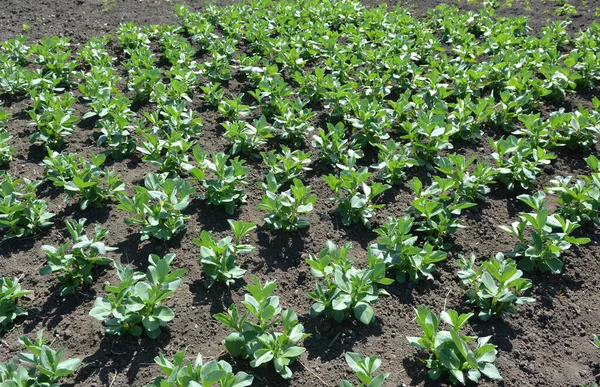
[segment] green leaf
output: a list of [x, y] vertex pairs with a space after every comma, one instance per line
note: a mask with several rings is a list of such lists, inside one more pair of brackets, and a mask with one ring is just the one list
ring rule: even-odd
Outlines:
[[303, 347], [294, 346], [289, 348], [280, 356], [284, 357], [289, 358], [295, 358], [306, 351], [307, 350]]
[[78, 366], [80, 362], [80, 359], [75, 358], [73, 359], [69, 359], [59, 363], [57, 367], [56, 376], [60, 376], [60, 377], [64, 376], [69, 375], [75, 371]]
[[486, 363], [479, 367], [479, 369], [482, 374], [492, 379], [499, 380], [503, 379], [502, 378], [499, 373], [495, 365], [494, 365], [490, 363]]
[[261, 365], [270, 361], [274, 358], [274, 355], [272, 351], [267, 349], [260, 349], [262, 350], [258, 350], [254, 355], [256, 359], [251, 362], [251, 367], [258, 367]]
[[361, 322], [366, 325], [370, 324], [374, 319], [374, 314], [372, 306], [370, 304], [362, 302], [358, 302], [355, 307], [353, 311], [356, 318]]

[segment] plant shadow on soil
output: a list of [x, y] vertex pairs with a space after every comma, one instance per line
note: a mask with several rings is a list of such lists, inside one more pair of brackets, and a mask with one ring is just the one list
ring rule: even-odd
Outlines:
[[[222, 360], [227, 361], [237, 372], [242, 371], [254, 376], [254, 381], [252, 385], [267, 387], [284, 387], [292, 385], [292, 381], [283, 379], [280, 375], [277, 374], [271, 363], [265, 365], [257, 368], [252, 368], [249, 364], [249, 359], [241, 359], [235, 358], [226, 353], [225, 353], [216, 360]], [[299, 362], [295, 362], [289, 366], [294, 373], [303, 367]]]
[[96, 293], [91, 285], [86, 285], [77, 293], [64, 296], [60, 296], [60, 289], [62, 285], [59, 283], [54, 283], [49, 290], [49, 294], [41, 306], [37, 307], [28, 308], [28, 319], [24, 325], [24, 332], [32, 332], [40, 325], [40, 320], [45, 328], [50, 330], [56, 327], [60, 324], [64, 317], [69, 315], [76, 311], [83, 303], [91, 301], [95, 298]]
[[105, 335], [101, 341], [96, 352], [82, 360], [82, 366], [78, 371], [75, 379], [76, 385], [78, 385], [89, 379], [95, 372], [99, 372], [99, 378], [104, 386], [112, 385], [111, 377], [111, 373], [115, 372], [114, 378], [118, 374], [125, 374], [129, 381], [135, 380], [138, 373], [143, 366], [150, 366], [154, 364], [154, 359], [159, 353], [163, 347], [167, 346], [171, 339], [171, 335], [168, 327], [164, 327], [161, 334], [157, 339], [152, 340], [145, 336], [140, 337], [136, 337], [126, 334], [119, 336], [111, 336]]
[[146, 269], [148, 265], [148, 258], [151, 254], [155, 254], [162, 256], [168, 252], [180, 248], [182, 240], [186, 233], [185, 230], [177, 234], [170, 240], [166, 242], [160, 243], [146, 241], [142, 242], [140, 240], [140, 234], [136, 232], [128, 235], [124, 240], [116, 244], [115, 247], [117, 247], [121, 257], [121, 263], [134, 265], [137, 269]]
[[258, 234], [259, 245], [258, 250], [261, 260], [255, 263], [254, 271], [263, 271], [272, 272], [277, 269], [286, 270], [297, 267], [301, 262], [305, 244], [304, 238], [307, 234], [301, 231], [291, 233], [280, 230], [272, 230], [262, 227], [258, 227]]
[[246, 281], [242, 278], [237, 280], [234, 284], [229, 287], [223, 284], [217, 283], [213, 284], [210, 288], [206, 288], [206, 281], [203, 275], [203, 278], [195, 280], [189, 285], [189, 289], [193, 296], [193, 305], [210, 305], [210, 312], [211, 316], [217, 313], [225, 312], [234, 302], [232, 294], [236, 292], [241, 288], [246, 285]]
[[111, 205], [107, 203], [103, 203], [101, 207], [90, 207], [85, 210], [81, 210], [79, 202], [72, 202], [65, 207], [57, 216], [58, 218], [65, 219], [71, 218], [73, 219], [78, 218], [76, 219], [86, 218], [86, 224], [100, 223], [101, 224], [105, 223], [108, 219], [113, 209]]
[[370, 338], [382, 336], [384, 322], [377, 315], [374, 321], [368, 325], [363, 324], [351, 317], [339, 323], [332, 319], [324, 316], [315, 318], [306, 316], [301, 316], [300, 318], [304, 324], [306, 332], [312, 335], [306, 338], [303, 343], [307, 350], [309, 360], [319, 358], [323, 361], [329, 361], [338, 358], [348, 351], [352, 351], [354, 346], [358, 343], [364, 343], [368, 342]]
[[227, 219], [234, 218], [236, 214], [224, 216], [224, 211], [222, 207], [218, 206], [208, 205], [205, 200], [192, 200], [186, 209], [186, 214], [194, 214], [196, 218], [194, 222], [198, 225], [201, 225], [203, 230], [214, 232], [224, 232], [231, 229]]

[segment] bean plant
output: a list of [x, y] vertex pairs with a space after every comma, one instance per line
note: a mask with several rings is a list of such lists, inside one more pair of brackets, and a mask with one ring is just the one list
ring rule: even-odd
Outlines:
[[35, 191], [41, 182], [32, 182], [27, 179], [15, 179], [9, 174], [0, 170], [0, 230], [4, 231], [4, 239], [24, 237], [34, 234], [40, 229], [49, 227], [54, 223], [50, 220], [56, 215], [47, 211], [48, 203], [44, 200], [38, 199]]
[[80, 210], [87, 210], [90, 206], [99, 207], [107, 201], [114, 199], [125, 191], [125, 186], [120, 176], [110, 169], [101, 167], [105, 161], [107, 156], [104, 154], [91, 154], [91, 162], [89, 162], [82, 157], [71, 154], [67, 155], [53, 151], [49, 151], [49, 155], [43, 160], [46, 178], [56, 186], [63, 187], [67, 195], [65, 200], [75, 196], [80, 196]]
[[363, 167], [357, 170], [353, 168], [349, 168], [341, 171], [339, 177], [332, 174], [323, 177], [335, 195], [333, 199], [337, 204], [335, 211], [341, 215], [343, 224], [347, 226], [356, 223], [362, 223], [367, 229], [371, 227], [370, 219], [376, 215], [376, 209], [382, 208], [384, 204], [373, 204], [375, 198], [390, 188], [392, 186], [378, 182], [368, 185], [367, 181], [371, 176], [367, 169]]
[[299, 177], [303, 171], [309, 171], [312, 169], [307, 166], [311, 163], [310, 154], [298, 150], [292, 151], [286, 146], [282, 145], [280, 154], [273, 150], [261, 153], [264, 162], [268, 168], [270, 173], [274, 175], [281, 184]]
[[106, 333], [112, 335], [120, 335], [126, 333], [136, 336], [141, 336], [144, 331], [149, 338], [156, 339], [161, 333], [161, 328], [174, 319], [175, 315], [171, 309], [163, 304], [165, 300], [174, 294], [181, 284], [181, 278], [186, 270], [180, 269], [172, 270], [171, 266], [176, 254], [167, 254], [162, 258], [152, 253], [149, 257], [149, 266], [145, 274], [140, 272], [134, 272], [131, 267], [127, 267], [118, 262], [114, 263], [120, 281], [118, 285], [106, 285], [107, 297], [97, 297], [89, 315], [104, 323]]
[[548, 192], [559, 195], [557, 201], [560, 206], [557, 210], [558, 213], [567, 219], [578, 224], [583, 225], [589, 222], [600, 224], [600, 184], [599, 163], [595, 156], [591, 155], [585, 159], [588, 165], [595, 172], [589, 176], [583, 175], [577, 180], [572, 182], [573, 176], [557, 176], [550, 181], [551, 187], [546, 188]]
[[125, 224], [138, 224], [142, 226], [140, 233], [142, 241], [152, 237], [162, 240], [169, 240], [176, 234], [182, 232], [185, 228], [185, 221], [189, 217], [181, 213], [189, 204], [190, 197], [195, 191], [187, 181], [178, 178], [172, 179], [167, 178], [167, 173], [159, 174], [149, 173], [144, 180], [145, 187], [135, 186], [135, 195], [131, 198], [124, 194], [118, 194], [119, 203], [118, 208], [134, 215], [125, 219]]
[[422, 247], [418, 245], [418, 238], [411, 233], [414, 223], [414, 219], [408, 215], [401, 218], [390, 217], [378, 228], [374, 230], [378, 235], [377, 243], [369, 247], [369, 253], [384, 261], [387, 268], [395, 271], [396, 275], [396, 281], [402, 283], [408, 280], [415, 282], [425, 279], [432, 280], [436, 267], [436, 263], [447, 259], [447, 253], [441, 250], [436, 249], [429, 242], [425, 242]]
[[480, 310], [478, 316], [481, 320], [486, 321], [493, 317], [507, 318], [509, 314], [517, 314], [516, 306], [527, 303], [534, 302], [534, 298], [522, 296], [522, 292], [532, 287], [532, 282], [526, 278], [522, 278], [523, 272], [518, 269], [515, 261], [505, 257], [503, 253], [498, 253], [477, 267], [475, 255], [471, 254], [469, 258], [461, 256], [458, 263], [460, 269], [457, 274], [463, 285], [468, 288], [467, 293], [468, 303]]
[[378, 157], [379, 162], [372, 166], [379, 171], [379, 178], [387, 183], [394, 184], [401, 184], [406, 178], [406, 170], [419, 165], [419, 161], [412, 156], [412, 152], [410, 147], [401, 144], [390, 139], [386, 144], [376, 144], [376, 146], [379, 150]]
[[[380, 374], [374, 377], [374, 374], [381, 364], [381, 360], [375, 356], [363, 357], [361, 354], [352, 352], [345, 352], [345, 358], [346, 362], [350, 368], [354, 371], [356, 376], [361, 382], [360, 387], [382, 387], [384, 382], [389, 376], [391, 374]], [[340, 387], [353, 387], [352, 383], [344, 379], [340, 384]]]
[[[502, 379], [494, 363], [497, 353], [496, 346], [490, 343], [491, 336], [484, 337], [468, 336], [461, 335], [460, 330], [473, 314], [458, 314], [455, 310], [442, 311], [439, 317], [422, 304], [415, 310], [416, 320], [423, 331], [423, 335], [416, 337], [407, 337], [409, 344], [418, 349], [427, 357], [419, 359], [427, 366], [430, 379], [437, 380], [442, 377], [448, 377], [452, 384], [459, 383], [463, 385], [470, 381], [477, 384], [482, 376], [498, 380]], [[475, 349], [471, 349], [469, 342], [472, 342], [477, 339]], [[447, 330], [442, 329], [439, 324], [443, 323], [447, 326]]]
[[80, 363], [80, 359], [76, 358], [72, 358], [63, 360], [66, 349], [54, 350], [48, 342], [43, 336], [43, 331], [38, 331], [36, 338], [33, 342], [26, 336], [19, 336], [19, 343], [25, 347], [29, 352], [25, 353], [20, 353], [18, 357], [20, 365], [15, 357], [6, 363], [0, 362], [0, 383], [4, 386], [58, 386], [62, 379], [74, 373]]
[[[519, 267], [526, 271], [531, 271], [535, 270], [548, 271], [558, 274], [562, 272], [563, 264], [561, 257], [561, 252], [567, 250], [573, 245], [582, 245], [590, 242], [590, 238], [583, 237], [577, 238], [571, 235], [580, 225], [569, 220], [558, 214], [550, 214], [545, 201], [545, 194], [541, 191], [531, 195], [518, 195], [519, 199], [533, 209], [534, 213], [519, 213], [519, 222], [513, 222], [511, 226], [500, 226], [501, 229], [518, 238], [518, 242], [510, 254], [510, 256], [517, 258]], [[530, 233], [526, 232], [530, 228]]]
[[6, 164], [11, 161], [14, 151], [13, 147], [9, 144], [12, 138], [9, 134], [6, 129], [7, 121], [10, 116], [4, 110], [0, 108], [0, 168]]
[[171, 362], [161, 353], [153, 359], [157, 365], [159, 365], [166, 377], [158, 376], [151, 385], [150, 383], [145, 387], [185, 387], [212, 386], [217, 384], [221, 387], [243, 387], [252, 385], [253, 380], [253, 376], [241, 371], [234, 374], [230, 364], [223, 360], [218, 361], [214, 360], [204, 362], [201, 354], [198, 354], [194, 361], [185, 360], [186, 350], [176, 352]]
[[[209, 205], [223, 206], [227, 214], [233, 214], [239, 205], [246, 202], [246, 195], [244, 190], [241, 186], [247, 184], [246, 176], [251, 169], [244, 166], [245, 161], [237, 157], [232, 159], [224, 153], [212, 154], [209, 159], [197, 145], [193, 151], [195, 159], [198, 165], [190, 170], [190, 174], [197, 180], [199, 180], [206, 189], [205, 196]], [[207, 178], [207, 171], [211, 178]]]
[[255, 247], [247, 244], [242, 244], [242, 240], [251, 231], [256, 228], [255, 224], [242, 221], [235, 221], [230, 219], [228, 222], [235, 237], [228, 236], [219, 240], [214, 237], [210, 231], [202, 231], [200, 237], [193, 240], [196, 245], [200, 246], [200, 259], [199, 261], [202, 265], [203, 271], [207, 278], [207, 287], [212, 286], [214, 282], [219, 282], [224, 283], [228, 286], [232, 285], [236, 279], [242, 278], [246, 271], [242, 269], [237, 265], [236, 260], [237, 255], [249, 254]]
[[289, 190], [278, 193], [280, 186], [273, 174], [269, 174], [266, 178], [267, 183], [264, 185], [265, 193], [262, 197], [261, 202], [256, 208], [270, 212], [263, 218], [267, 226], [274, 229], [282, 229], [285, 231], [293, 231], [309, 226], [309, 221], [304, 215], [309, 214], [313, 209], [316, 199], [316, 195], [312, 194], [310, 187], [306, 187], [300, 179], [294, 179]]
[[63, 284], [60, 290], [60, 295], [74, 294], [85, 284], [91, 284], [93, 280], [93, 270], [98, 266], [111, 264], [113, 260], [105, 256], [107, 252], [116, 251], [116, 247], [105, 246], [104, 240], [109, 230], [96, 223], [94, 235], [90, 238], [84, 232], [86, 219], [82, 218], [77, 221], [70, 219], [65, 222], [71, 240], [56, 247], [44, 244], [41, 249], [45, 252], [46, 265], [40, 268], [40, 274], [45, 275], [57, 272], [59, 281]]
[[40, 141], [50, 149], [59, 149], [64, 147], [66, 138], [70, 136], [74, 130], [74, 124], [79, 118], [73, 114], [74, 110], [71, 105], [76, 101], [74, 97], [70, 92], [61, 97], [47, 93], [43, 93], [39, 95], [33, 93], [34, 107], [29, 112], [30, 117], [34, 121], [30, 124], [37, 127], [37, 131], [32, 134], [30, 138], [31, 144]]
[[459, 196], [452, 196], [452, 192], [455, 186], [455, 182], [449, 179], [445, 179], [435, 176], [433, 184], [426, 189], [423, 189], [422, 182], [416, 177], [408, 183], [416, 196], [408, 210], [413, 212], [418, 220], [416, 223], [417, 228], [416, 231], [425, 232], [427, 240], [434, 246], [441, 247], [446, 250], [450, 248], [451, 244], [444, 241], [446, 237], [456, 232], [457, 229], [464, 228], [457, 217], [461, 214], [462, 210], [475, 206], [477, 204], [470, 202], [461, 202]]
[[334, 125], [328, 122], [326, 132], [323, 128], [318, 129], [319, 134], [313, 136], [312, 145], [314, 148], [318, 149], [319, 159], [331, 165], [346, 167], [352, 158], [358, 159], [362, 157], [364, 153], [358, 145], [346, 138], [346, 129], [342, 121]]
[[298, 345], [299, 341], [309, 336], [305, 334], [303, 325], [299, 323], [296, 313], [290, 309], [282, 310], [279, 303], [279, 297], [273, 294], [276, 288], [276, 283], [272, 281], [266, 281], [264, 286], [257, 277], [254, 282], [245, 287], [247, 292], [242, 303], [246, 310], [241, 317], [235, 304], [230, 305], [226, 313], [219, 313], [214, 315], [215, 319], [228, 328], [234, 330], [223, 342], [229, 354], [233, 356], [249, 359], [251, 367], [260, 367], [272, 362], [277, 373], [284, 379], [289, 379], [292, 375], [292, 371], [289, 366], [307, 349]]
[[0, 278], [0, 333], [9, 330], [16, 319], [21, 316], [26, 316], [27, 312], [18, 305], [18, 300], [30, 293], [30, 291], [22, 289], [18, 278]]
[[251, 124], [241, 120], [237, 120], [227, 121], [221, 124], [225, 130], [225, 138], [231, 143], [231, 147], [229, 153], [233, 155], [242, 154], [247, 154], [252, 155], [256, 153], [260, 147], [266, 144], [267, 140], [273, 137], [273, 127], [267, 123], [265, 116], [261, 116], [258, 120], [256, 120]]
[[534, 146], [527, 138], [518, 138], [512, 135], [505, 138], [495, 141], [488, 139], [495, 151], [491, 156], [498, 166], [498, 179], [507, 185], [508, 189], [513, 189], [517, 183], [525, 189], [532, 189], [537, 176], [542, 172], [541, 167], [548, 164], [556, 157], [543, 148]]
[[454, 181], [454, 189], [460, 201], [471, 202], [476, 199], [485, 201], [485, 197], [490, 191], [489, 185], [494, 184], [496, 176], [498, 172], [492, 167], [485, 163], [479, 162], [475, 163], [473, 170], [469, 173], [469, 168], [475, 161], [477, 157], [473, 156], [467, 159], [463, 155], [453, 154], [445, 157], [441, 157], [436, 160], [436, 169], [445, 174], [447, 178]]
[[306, 261], [311, 268], [311, 272], [314, 277], [322, 281], [317, 283], [314, 291], [308, 293], [314, 301], [309, 313], [313, 317], [324, 315], [332, 318], [338, 322], [342, 321], [352, 315], [363, 324], [367, 325], [375, 321], [373, 306], [378, 300], [380, 295], [389, 295], [384, 289], [378, 289], [377, 284], [388, 285], [394, 281], [385, 277], [386, 267], [384, 262], [373, 256], [370, 257], [368, 269], [356, 269], [348, 256], [352, 244], [346, 243], [341, 249], [331, 241], [328, 241], [319, 255], [311, 254]]

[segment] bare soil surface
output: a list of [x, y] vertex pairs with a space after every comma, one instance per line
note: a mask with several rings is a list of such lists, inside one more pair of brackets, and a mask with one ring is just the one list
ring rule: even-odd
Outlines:
[[[248, 240], [258, 248], [238, 261], [249, 274], [277, 281], [281, 304], [297, 311], [311, 336], [303, 342], [308, 350], [293, 367], [294, 375], [288, 384], [270, 369], [251, 369], [246, 362], [230, 359], [220, 342], [229, 332], [211, 316], [242, 300], [243, 282], [231, 288], [216, 286], [206, 290], [198, 261], [199, 249], [191, 241], [203, 230], [213, 230], [219, 238], [228, 232], [227, 216], [222, 209], [195, 200], [186, 212], [190, 215], [185, 234], [164, 244], [156, 241], [139, 242], [138, 228], [124, 225], [125, 212], [116, 209], [116, 203], [81, 212], [75, 201], [64, 202], [62, 191], [44, 183], [40, 188], [40, 196], [49, 202], [50, 211], [56, 213], [55, 226], [33, 237], [0, 242], [0, 274], [5, 277], [22, 276], [23, 287], [34, 291], [23, 304], [30, 313], [13, 330], [1, 337], [0, 360], [6, 360], [19, 352], [18, 336], [44, 329], [55, 339], [54, 348], [67, 348], [69, 356], [83, 359], [69, 386], [143, 386], [162, 373], [152, 360], [161, 351], [169, 357], [187, 346], [189, 356], [201, 352], [206, 359], [222, 358], [232, 363], [235, 369], [255, 374], [254, 386], [337, 386], [340, 380], [353, 377], [343, 358], [345, 350], [382, 357], [382, 371], [392, 373], [386, 385], [440, 385], [428, 380], [425, 366], [416, 360], [416, 354], [404, 337], [419, 334], [412, 309], [422, 303], [438, 311], [444, 308], [468, 311], [455, 275], [456, 267], [451, 258], [441, 264], [433, 282], [388, 286], [391, 297], [382, 297], [375, 307], [377, 320], [367, 327], [352, 320], [339, 324], [327, 319], [308, 318], [311, 301], [306, 294], [315, 284], [305, 259], [309, 252], [319, 252], [327, 240], [353, 243], [352, 257], [360, 264], [366, 264], [366, 248], [377, 236], [361, 226], [343, 227], [336, 216], [329, 213], [333, 206], [324, 199], [333, 196], [321, 176], [331, 171], [315, 162], [305, 180], [319, 198], [308, 229], [294, 233], [273, 232], [262, 226], [264, 213], [256, 209], [262, 192], [255, 183], [263, 179], [264, 165], [258, 160], [247, 159], [253, 169], [247, 189], [248, 201], [233, 217], [259, 224]], [[600, 351], [591, 344], [592, 334], [600, 334], [600, 299], [599, 288], [600, 230], [596, 225], [579, 231], [592, 239], [590, 244], [566, 252], [564, 274], [528, 274], [534, 284], [531, 295], [539, 301], [521, 307], [519, 314], [508, 319], [482, 322], [473, 317], [469, 328], [479, 336], [492, 335], [500, 353], [496, 363], [506, 386], [567, 386], [593, 383], [600, 373]], [[127, 336], [117, 338], [105, 335], [101, 323], [88, 316], [95, 298], [104, 294], [104, 285], [117, 279], [112, 267], [97, 275], [94, 285], [73, 296], [59, 297], [57, 278], [37, 274], [44, 261], [41, 245], [57, 245], [65, 240], [64, 220], [74, 216], [88, 218], [88, 230], [93, 230], [92, 222], [99, 222], [110, 229], [106, 244], [120, 248], [112, 257], [144, 271], [149, 254], [177, 253], [176, 266], [186, 269], [183, 284], [168, 303], [177, 315], [157, 340]], [[94, 35], [114, 34], [120, 22], [131, 21], [143, 24], [176, 23], [171, 1], [117, 1], [105, 4], [96, 0], [3, 0], [0, 9], [0, 41], [4, 41], [24, 31], [32, 42], [46, 35], [70, 36], [75, 48]], [[518, 220], [518, 212], [526, 209], [516, 196], [522, 192], [510, 192], [495, 184], [488, 200], [465, 212], [460, 220], [468, 227], [455, 233], [450, 257], [473, 252], [480, 258], [511, 249], [516, 241], [497, 227]], [[8, 170], [12, 175], [42, 180], [44, 149], [27, 141], [33, 128], [27, 127], [30, 101], [6, 98], [3, 105], [12, 116], [9, 126], [16, 152]], [[497, 10], [498, 16], [523, 15], [531, 18], [532, 33], [538, 33], [542, 25], [561, 19], [553, 13], [558, 3], [530, 0], [529, 6], [519, 1]], [[540, 190], [555, 175], [576, 175], [586, 172], [580, 156], [564, 150], [538, 180]], [[199, 112], [205, 123], [199, 141], [206, 152], [227, 150], [215, 111]], [[391, 215], [401, 215], [412, 199], [408, 186], [398, 186], [387, 192], [382, 202], [387, 206], [378, 212], [375, 226]], [[152, 169], [135, 158], [109, 165], [124, 179], [130, 193]], [[96, 150], [93, 132], [82, 121], [64, 150], [85, 155]], [[570, 29], [584, 29], [594, 20], [599, 1], [588, 0], [586, 6], [574, 1], [577, 12]], [[486, 141], [473, 145], [456, 146], [459, 151], [486, 159], [492, 151]], [[426, 9], [440, 3], [429, 0], [407, 4], [415, 14], [426, 17]], [[569, 105], [589, 104], [593, 95], [580, 93], [568, 96]], [[245, 84], [234, 79], [228, 84], [228, 91], [246, 90]], [[203, 3], [185, 0], [192, 10], [200, 10]], [[459, 6], [470, 10], [478, 6], [463, 1]], [[426, 172], [416, 169], [414, 173], [421, 176]], [[481, 385], [496, 385], [486, 380]]]

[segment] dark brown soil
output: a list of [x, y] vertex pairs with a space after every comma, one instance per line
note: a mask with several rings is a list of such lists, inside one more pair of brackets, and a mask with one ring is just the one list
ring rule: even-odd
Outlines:
[[[50, 203], [50, 211], [57, 214], [54, 227], [34, 237], [0, 242], [0, 274], [6, 277], [21, 276], [23, 287], [35, 291], [24, 303], [30, 314], [1, 339], [0, 360], [6, 360], [19, 352], [18, 335], [33, 335], [42, 328], [55, 340], [55, 348], [67, 347], [69, 356], [83, 359], [70, 385], [87, 386], [143, 386], [161, 373], [152, 360], [160, 351], [170, 356], [187, 346], [189, 356], [201, 352], [205, 359], [223, 358], [234, 364], [234, 368], [255, 374], [255, 386], [288, 386], [271, 368], [257, 370], [227, 357], [220, 342], [229, 332], [211, 317], [243, 297], [241, 284], [229, 289], [221, 286], [205, 289], [198, 260], [199, 250], [191, 241], [203, 230], [213, 230], [219, 238], [228, 228], [224, 211], [196, 200], [187, 211], [191, 215], [184, 235], [165, 244], [156, 241], [139, 243], [138, 228], [124, 225], [125, 214], [113, 204], [81, 212], [75, 202], [64, 202], [62, 191], [43, 184], [40, 195]], [[333, 206], [324, 199], [332, 195], [321, 176], [323, 169], [313, 164], [317, 173], [308, 174], [307, 180], [320, 200], [310, 217], [310, 228], [296, 233], [273, 232], [259, 225], [249, 241], [258, 248], [238, 262], [249, 274], [277, 281], [282, 305], [297, 311], [311, 336], [303, 342], [308, 350], [293, 367], [291, 386], [337, 386], [342, 378], [353, 378], [342, 356], [346, 350], [382, 357], [382, 371], [392, 373], [386, 385], [440, 385], [428, 380], [425, 367], [416, 360], [416, 354], [404, 337], [420, 333], [413, 319], [413, 308], [422, 303], [438, 311], [449, 307], [466, 313], [452, 258], [440, 265], [435, 281], [416, 284], [395, 284], [389, 287], [390, 297], [383, 297], [376, 307], [377, 322], [368, 326], [350, 321], [338, 324], [330, 320], [307, 318], [311, 302], [306, 293], [314, 288], [314, 281], [304, 260], [308, 253], [320, 251], [328, 238], [338, 243], [353, 242], [352, 258], [360, 264], [366, 263], [366, 248], [377, 236], [361, 226], [343, 227], [336, 216], [328, 215]], [[581, 231], [593, 240], [589, 245], [566, 252], [564, 275], [529, 274], [534, 284], [532, 295], [538, 302], [521, 307], [520, 314], [506, 320], [483, 323], [473, 318], [470, 327], [479, 336], [492, 335], [499, 352], [497, 364], [506, 386], [566, 386], [593, 383], [600, 373], [600, 351], [591, 344], [592, 334], [600, 334], [600, 297], [599, 288], [600, 228], [589, 227]], [[118, 338], [105, 335], [101, 323], [88, 316], [96, 296], [104, 295], [104, 283], [117, 280], [113, 269], [98, 274], [94, 284], [75, 296], [59, 297], [56, 278], [37, 274], [44, 261], [41, 245], [57, 245], [65, 240], [64, 220], [74, 216], [87, 218], [90, 231], [92, 222], [99, 222], [110, 229], [106, 243], [120, 248], [112, 257], [142, 270], [146, 267], [148, 254], [177, 253], [176, 266], [186, 268], [183, 285], [169, 302], [177, 317], [156, 341], [125, 336]], [[26, 35], [33, 41], [47, 35], [68, 35], [76, 47], [92, 36], [113, 33], [122, 21], [153, 24], [177, 22], [169, 0], [120, 0], [105, 4], [97, 0], [3, 0], [0, 9], [0, 42], [21, 33], [23, 24], [29, 25]], [[516, 241], [497, 227], [517, 220], [517, 213], [524, 209], [516, 197], [520, 192], [509, 192], [498, 184], [487, 201], [463, 213], [462, 222], [468, 227], [455, 234], [451, 256], [475, 252], [480, 258], [511, 249]], [[9, 171], [14, 176], [42, 179], [43, 168], [38, 165], [45, 155], [41, 147], [29, 144], [28, 101], [6, 100], [5, 107], [12, 116], [9, 126], [16, 152]], [[529, 15], [533, 31], [558, 18], [553, 13], [558, 3], [531, 0], [528, 5], [516, 0], [511, 8], [499, 7], [498, 16]], [[253, 169], [247, 191], [249, 200], [234, 217], [262, 225], [263, 212], [256, 209], [261, 193], [255, 183], [262, 179], [263, 164], [248, 160]], [[585, 171], [578, 155], [564, 151], [538, 181], [540, 189], [554, 175], [577, 175]], [[201, 145], [207, 152], [227, 150], [215, 113], [201, 112], [204, 123]], [[385, 194], [385, 208], [378, 213], [376, 224], [390, 215], [400, 215], [412, 198], [405, 185]], [[151, 169], [145, 164], [130, 160], [112, 164], [131, 190]], [[82, 124], [70, 139], [66, 151], [87, 154], [95, 149], [91, 132]], [[597, 18], [593, 15], [600, 1], [588, 0], [586, 6], [574, 1], [577, 12], [570, 29], [583, 29]], [[486, 159], [491, 152], [485, 140], [463, 149]], [[441, 2], [429, 0], [409, 3], [415, 14], [426, 15], [426, 9]], [[571, 103], [590, 103], [591, 94], [569, 96]], [[243, 89], [244, 85], [232, 80], [230, 90]], [[192, 10], [201, 9], [201, 3], [187, 0]], [[478, 6], [463, 1], [459, 5], [468, 10]]]

